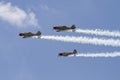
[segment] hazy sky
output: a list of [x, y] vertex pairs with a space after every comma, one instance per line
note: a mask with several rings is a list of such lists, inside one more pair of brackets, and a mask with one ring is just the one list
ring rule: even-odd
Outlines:
[[31, 32], [36, 33], [39, 29], [42, 33], [42, 35], [58, 35], [66, 36], [66, 35], [79, 37], [80, 36], [93, 37], [109, 39], [119, 39], [119, 38], [99, 36], [82, 34], [77, 33], [63, 32], [59, 32], [59, 33], [53, 30], [53, 26], [60, 25], [65, 25], [70, 26], [73, 24], [75, 24], [77, 28], [82, 29], [93, 29], [91, 30], [99, 29], [113, 31], [119, 31], [120, 27], [120, 1], [118, 0], [71, 0], [69, 1], [61, 0], [9, 0], [4, 0], [0, 1], [0, 27], [1, 25], [0, 34], [0, 80], [119, 80], [120, 78], [119, 73], [120, 75], [120, 59], [119, 57], [113, 58], [92, 58], [70, 57], [58, 57], [58, 53], [63, 52], [69, 52], [74, 50], [72, 49], [77, 49], [78, 53], [97, 53], [116, 52], [114, 51], [120, 52], [120, 47], [105, 46], [101, 45], [98, 46], [90, 44], [69, 43], [49, 40], [37, 39], [23, 39], [17, 35], [21, 32]]

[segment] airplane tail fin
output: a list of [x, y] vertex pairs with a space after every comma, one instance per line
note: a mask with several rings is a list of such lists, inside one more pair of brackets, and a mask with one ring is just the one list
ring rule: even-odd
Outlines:
[[75, 54], [77, 54], [77, 50], [75, 48], [73, 52]]
[[73, 25], [72, 24], [71, 29], [75, 29], [76, 27], [77, 26]]
[[40, 35], [41, 35], [41, 32], [39, 31], [35, 34]]

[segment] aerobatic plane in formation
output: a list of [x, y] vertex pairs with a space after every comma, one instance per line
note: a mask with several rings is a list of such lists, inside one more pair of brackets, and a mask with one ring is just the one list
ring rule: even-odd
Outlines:
[[74, 32], [76, 27], [75, 25], [70, 26], [72, 27], [64, 26], [54, 26], [53, 29], [57, 31], [56, 32], [64, 31], [71, 30]]
[[30, 32], [24, 33], [19, 33], [19, 36], [22, 36], [24, 38], [29, 38], [35, 36], [37, 36], [39, 39], [41, 35], [41, 32], [39, 30], [38, 32], [34, 34], [35, 33]]
[[67, 57], [71, 55], [72, 55], [76, 56], [77, 52], [76, 48], [75, 50], [74, 48], [73, 52], [63, 52], [58, 54], [58, 56], [62, 56]]

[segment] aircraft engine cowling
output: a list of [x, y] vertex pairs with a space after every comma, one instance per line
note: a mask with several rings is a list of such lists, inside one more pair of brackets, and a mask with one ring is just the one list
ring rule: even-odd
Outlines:
[[19, 36], [23, 36], [23, 33], [19, 33]]
[[57, 29], [57, 26], [56, 26], [54, 27], [53, 28], [53, 29]]
[[59, 52], [59, 56], [62, 56], [64, 54], [60, 53]]

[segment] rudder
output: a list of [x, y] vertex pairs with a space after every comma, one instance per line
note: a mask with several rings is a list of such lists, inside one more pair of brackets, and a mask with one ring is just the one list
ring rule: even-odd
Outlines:
[[77, 26], [73, 25], [72, 24], [71, 29], [75, 29], [76, 27]]
[[75, 48], [73, 52], [75, 54], [77, 54], [77, 50]]

